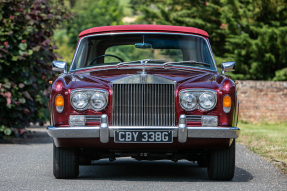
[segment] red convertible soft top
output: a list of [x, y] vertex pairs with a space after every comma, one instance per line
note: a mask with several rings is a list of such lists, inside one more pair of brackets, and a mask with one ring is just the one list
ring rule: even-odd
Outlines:
[[208, 33], [200, 29], [195, 28], [191, 27], [176, 26], [162, 25], [118, 25], [116, 26], [110, 26], [96, 27], [92, 28], [82, 31], [79, 35], [79, 37], [81, 37], [92, 34], [104, 33], [115, 32], [164, 32], [168, 32], [185, 33], [201, 35], [201, 36], [208, 37]]

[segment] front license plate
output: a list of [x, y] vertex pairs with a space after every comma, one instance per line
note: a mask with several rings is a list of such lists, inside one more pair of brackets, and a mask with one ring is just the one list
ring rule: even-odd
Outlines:
[[170, 129], [170, 131], [157, 131], [159, 130], [154, 131], [148, 130], [149, 131], [141, 130], [143, 131], [137, 130], [116, 130], [114, 133], [114, 142], [117, 143], [172, 143], [173, 139], [173, 133]]

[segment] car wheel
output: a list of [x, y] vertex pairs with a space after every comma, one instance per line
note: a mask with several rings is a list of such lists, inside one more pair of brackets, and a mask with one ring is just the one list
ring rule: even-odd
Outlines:
[[78, 150], [76, 149], [70, 148], [66, 148], [56, 147], [54, 143], [53, 145], [53, 172], [54, 176], [58, 179], [62, 179], [77, 178], [79, 174], [79, 157]]
[[230, 180], [234, 177], [235, 167], [235, 138], [229, 148], [225, 149], [220, 149], [212, 150], [210, 154], [210, 158], [207, 169], [209, 178], [213, 180]]

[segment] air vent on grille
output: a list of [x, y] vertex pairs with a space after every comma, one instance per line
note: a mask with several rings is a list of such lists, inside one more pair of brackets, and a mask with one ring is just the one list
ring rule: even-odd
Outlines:
[[86, 121], [89, 122], [96, 122], [101, 121], [101, 116], [99, 115], [86, 115], [85, 118], [86, 116]]
[[201, 122], [201, 120], [202, 116], [200, 115], [186, 115], [186, 120], [188, 121], [197, 122]]
[[113, 125], [116, 126], [175, 126], [174, 96], [174, 84], [113, 84]]

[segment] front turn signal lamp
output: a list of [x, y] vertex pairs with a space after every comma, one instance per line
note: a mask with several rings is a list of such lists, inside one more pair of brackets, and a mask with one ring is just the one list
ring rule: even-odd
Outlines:
[[225, 113], [229, 113], [231, 109], [231, 97], [229, 95], [225, 95], [223, 99], [223, 109]]
[[56, 109], [60, 114], [63, 110], [64, 108], [64, 99], [62, 95], [60, 94], [59, 93], [56, 97], [55, 101]]

